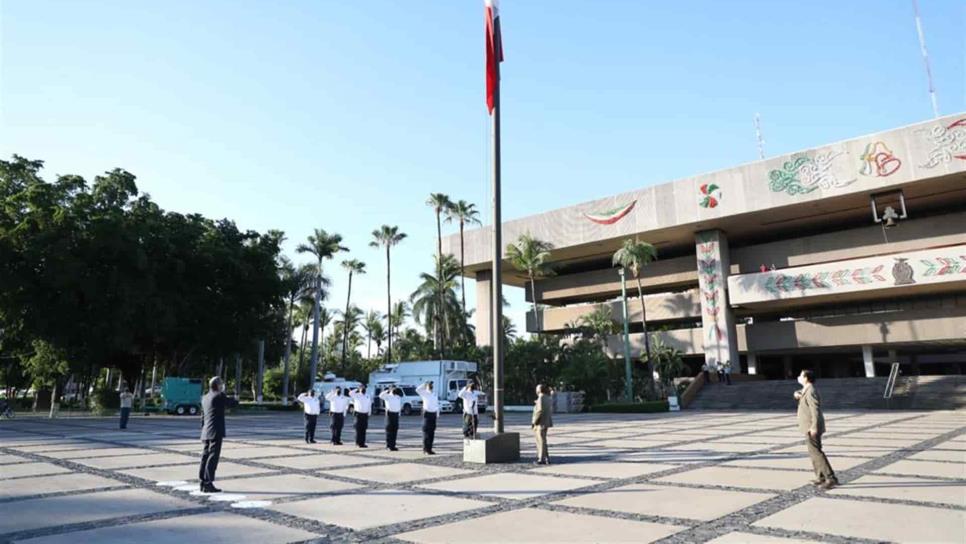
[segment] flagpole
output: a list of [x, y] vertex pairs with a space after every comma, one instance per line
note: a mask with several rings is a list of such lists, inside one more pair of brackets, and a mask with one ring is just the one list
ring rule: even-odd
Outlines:
[[492, 283], [491, 326], [493, 345], [494, 413], [494, 432], [499, 434], [504, 432], [504, 407], [503, 402], [504, 380], [504, 330], [502, 322], [502, 231], [501, 208], [501, 159], [500, 136], [500, 63], [498, 60], [492, 64], [497, 79], [493, 93], [492, 130], [492, 157], [493, 233], [493, 258], [491, 266]]

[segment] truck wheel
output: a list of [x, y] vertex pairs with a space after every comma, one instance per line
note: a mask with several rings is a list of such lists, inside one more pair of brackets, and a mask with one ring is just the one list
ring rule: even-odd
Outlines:
[[186, 408], [182, 405], [178, 405], [175, 409], [175, 414], [181, 416], [179, 415], [184, 415], [186, 412]]
[[412, 414], [412, 409], [411, 405], [407, 403], [402, 408], [402, 414], [407, 416]]
[[198, 407], [194, 405], [191, 405], [188, 410], [189, 415], [197, 415], [198, 413]]

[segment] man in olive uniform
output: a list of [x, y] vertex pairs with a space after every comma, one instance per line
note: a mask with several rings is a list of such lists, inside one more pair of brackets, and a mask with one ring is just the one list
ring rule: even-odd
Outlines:
[[218, 463], [223, 439], [226, 435], [225, 414], [226, 408], [232, 408], [238, 404], [238, 400], [228, 397], [222, 390], [222, 380], [218, 377], [213, 377], [209, 383], [209, 393], [202, 398], [202, 422], [201, 439], [204, 445], [199, 472], [200, 490], [205, 493], [214, 493], [221, 492], [213, 484]]
[[537, 448], [537, 454], [538, 458], [536, 464], [546, 465], [550, 463], [547, 440], [547, 433], [549, 428], [553, 426], [552, 419], [552, 392], [549, 386], [541, 384], [536, 387], [536, 392], [538, 397], [535, 403], [532, 419], [531, 428], [534, 429]]
[[809, 455], [811, 459], [816, 477], [811, 483], [824, 489], [830, 489], [838, 485], [838, 481], [822, 449], [821, 437], [826, 432], [824, 417], [822, 410], [820, 397], [814, 386], [815, 379], [812, 370], [802, 370], [798, 380], [803, 389], [795, 392], [794, 396], [798, 403], [797, 419], [800, 431], [806, 434], [806, 441]]

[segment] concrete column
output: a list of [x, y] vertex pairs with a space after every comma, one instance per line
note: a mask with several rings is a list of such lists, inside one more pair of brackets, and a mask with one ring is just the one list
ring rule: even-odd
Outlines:
[[867, 345], [862, 346], [862, 351], [865, 373], [866, 377], [871, 378], [875, 377], [875, 367], [874, 363], [873, 350], [872, 346]]
[[485, 346], [491, 344], [491, 332], [490, 327], [492, 291], [492, 275], [490, 270], [476, 272], [476, 291], [477, 289], [475, 318], [476, 320], [476, 342], [478, 346]]
[[749, 375], [757, 375], [757, 357], [755, 352], [747, 352], [746, 357], [748, 372]]
[[715, 365], [719, 362], [732, 362], [732, 372], [739, 372], [739, 357], [734, 316], [728, 301], [727, 286], [727, 278], [730, 267], [730, 257], [725, 233], [719, 230], [701, 231], [696, 234], [696, 249], [699, 284], [701, 295], [703, 334], [703, 344], [706, 362], [711, 365]]

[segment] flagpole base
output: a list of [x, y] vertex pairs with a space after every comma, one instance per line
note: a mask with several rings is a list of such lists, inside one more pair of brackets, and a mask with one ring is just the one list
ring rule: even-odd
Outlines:
[[476, 439], [464, 439], [463, 461], [469, 463], [488, 464], [517, 462], [520, 458], [520, 433], [482, 434]]

